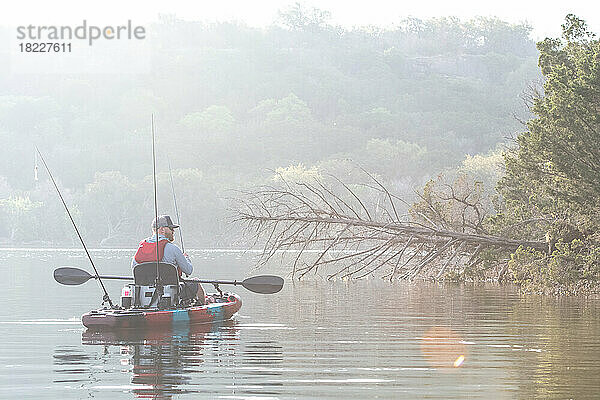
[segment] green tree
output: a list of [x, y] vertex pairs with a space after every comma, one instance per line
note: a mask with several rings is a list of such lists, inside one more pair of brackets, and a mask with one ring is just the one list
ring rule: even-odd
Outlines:
[[398, 140], [383, 139], [373, 138], [368, 141], [364, 150], [357, 157], [369, 170], [396, 179], [404, 177], [418, 177], [422, 172], [426, 162], [429, 161], [426, 148], [417, 144]]
[[458, 173], [466, 174], [483, 183], [486, 190], [491, 195], [493, 190], [503, 175], [504, 171], [504, 161], [502, 149], [497, 149], [484, 154], [477, 154], [473, 156], [467, 154], [458, 169]]
[[572, 15], [567, 15], [562, 39], [547, 39], [537, 44], [540, 52], [539, 63], [545, 79], [542, 96], [535, 99], [532, 109], [535, 117], [527, 123], [527, 131], [518, 136], [518, 149], [506, 156], [506, 175], [499, 184], [499, 189], [505, 200], [505, 210], [492, 220], [494, 227], [503, 233], [539, 239], [546, 236], [552, 255], [540, 263], [541, 254], [529, 254], [525, 251], [517, 252], [510, 265], [514, 272], [524, 281], [544, 282], [546, 286], [576, 284], [582, 280], [597, 280], [600, 276], [600, 265], [597, 261], [597, 250], [600, 246], [600, 145], [598, 140], [600, 129], [600, 43], [587, 29], [584, 21]]
[[284, 181], [289, 182], [306, 182], [313, 183], [315, 180], [322, 179], [322, 177], [317, 167], [308, 168], [301, 163], [297, 165], [291, 165], [287, 167], [281, 167], [276, 169], [272, 179], [275, 182], [280, 182]]
[[298, 2], [293, 5], [283, 12], [279, 11], [279, 19], [283, 25], [292, 30], [302, 30], [317, 29], [326, 27], [328, 22], [331, 18], [331, 12], [313, 7], [308, 9]]
[[232, 129], [235, 123], [235, 119], [228, 107], [213, 105], [200, 112], [194, 112], [186, 115], [181, 121], [182, 125], [200, 135], [208, 133], [212, 134], [217, 133], [227, 132]]
[[80, 200], [83, 219], [82, 224], [88, 228], [90, 238], [99, 241], [101, 245], [124, 246], [135, 242], [138, 238], [131, 234], [135, 232], [135, 228], [143, 219], [143, 210], [144, 198], [136, 185], [130, 182], [128, 178], [118, 171], [106, 171], [108, 172], [97, 173], [93, 182], [86, 185], [85, 192]]
[[0, 206], [1, 216], [3, 220], [5, 228], [8, 234], [8, 241], [13, 242], [20, 240], [32, 240], [31, 233], [27, 228], [33, 224], [34, 220], [34, 213], [36, 209], [42, 206], [42, 203], [33, 201], [27, 196], [11, 196], [4, 199], [0, 199]]

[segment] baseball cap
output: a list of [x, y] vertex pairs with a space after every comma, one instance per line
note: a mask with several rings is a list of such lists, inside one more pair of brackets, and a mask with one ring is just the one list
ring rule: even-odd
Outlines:
[[158, 217], [158, 225], [156, 219], [153, 220], [152, 225], [152, 229], [156, 229], [162, 227], [168, 227], [172, 229], [178, 228], [180, 226], [175, 224], [174, 224], [170, 216], [166, 215], [161, 215], [159, 216]]

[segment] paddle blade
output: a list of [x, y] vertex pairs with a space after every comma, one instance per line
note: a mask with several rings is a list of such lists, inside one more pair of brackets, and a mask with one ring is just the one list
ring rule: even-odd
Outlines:
[[54, 279], [59, 283], [65, 285], [78, 285], [82, 284], [86, 282], [93, 277], [87, 271], [72, 267], [62, 267], [54, 270]]
[[278, 276], [268, 275], [262, 275], [245, 279], [242, 283], [242, 286], [249, 290], [253, 292], [264, 294], [271, 294], [279, 292], [282, 288], [284, 283], [284, 279]]

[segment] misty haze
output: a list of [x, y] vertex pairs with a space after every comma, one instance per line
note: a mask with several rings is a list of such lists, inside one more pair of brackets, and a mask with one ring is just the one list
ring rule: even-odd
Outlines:
[[[595, 398], [600, 390], [600, 318], [598, 313], [600, 286], [600, 118], [600, 42], [581, 16], [565, 15], [561, 37], [533, 40], [533, 26], [492, 17], [399, 18], [394, 25], [349, 28], [335, 24], [329, 11], [296, 3], [283, 8], [269, 26], [255, 28], [240, 22], [200, 22], [166, 13], [150, 22], [132, 16], [96, 24], [91, 15], [66, 28], [47, 22], [0, 27], [0, 60], [0, 141], [6, 149], [0, 163], [0, 264], [3, 268], [4, 311], [1, 316], [0, 398], [197, 398], [325, 399], [342, 398]], [[63, 36], [80, 26], [86, 37]]]

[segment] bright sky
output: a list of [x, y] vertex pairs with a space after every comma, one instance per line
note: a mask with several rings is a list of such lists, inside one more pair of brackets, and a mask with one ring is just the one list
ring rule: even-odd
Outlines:
[[[534, 27], [533, 38], [538, 39], [548, 36], [560, 36], [560, 27], [566, 14], [573, 13], [586, 21], [593, 32], [600, 34], [600, 2], [591, 0], [575, 0], [556, 2], [552, 0], [417, 0], [406, 1], [374, 0], [355, 2], [344, 0], [320, 0], [311, 2], [299, 1], [306, 6], [314, 6], [331, 12], [334, 23], [349, 27], [355, 25], [391, 25], [408, 16], [423, 18], [442, 16], [456, 16], [462, 19], [468, 19], [475, 16], [495, 16], [513, 23], [527, 21]], [[117, 24], [130, 18], [137, 24], [157, 19], [158, 14], [174, 14], [181, 19], [209, 21], [238, 20], [253, 26], [262, 26], [270, 24], [276, 19], [278, 10], [287, 8], [296, 1], [270, 0], [223, 0], [219, 1], [145, 0], [62, 0], [44, 1], [18, 0], [6, 5], [0, 16], [0, 25], [51, 24], [71, 24], [86, 19], [92, 24]]]

